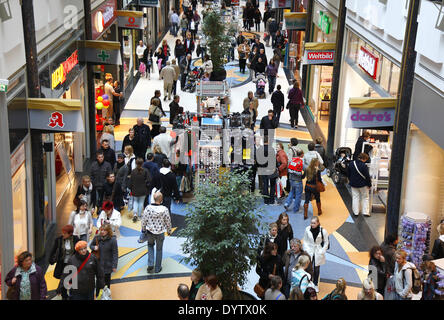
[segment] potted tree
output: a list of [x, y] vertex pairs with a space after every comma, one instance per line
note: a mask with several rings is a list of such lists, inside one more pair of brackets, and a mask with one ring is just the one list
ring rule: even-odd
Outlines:
[[258, 233], [264, 226], [262, 222], [262, 211], [258, 209], [259, 204], [258, 197], [250, 191], [250, 182], [247, 173], [226, 172], [222, 173], [217, 184], [205, 183], [199, 185], [194, 199], [187, 208], [186, 227], [181, 231], [180, 236], [187, 238], [182, 246], [183, 252], [189, 256], [183, 260], [199, 268], [204, 275], [216, 274], [225, 299], [251, 299], [250, 295], [243, 295], [239, 290], [247, 281], [247, 276], [251, 269], [257, 262], [257, 248], [261, 239]]
[[226, 32], [225, 24], [222, 22], [220, 14], [211, 10], [205, 17], [203, 21], [202, 31], [207, 39], [207, 52], [211, 58], [213, 65], [213, 70], [210, 80], [215, 81], [221, 81], [226, 79], [226, 71], [224, 68], [224, 61], [225, 57], [229, 52], [231, 44], [230, 39]]

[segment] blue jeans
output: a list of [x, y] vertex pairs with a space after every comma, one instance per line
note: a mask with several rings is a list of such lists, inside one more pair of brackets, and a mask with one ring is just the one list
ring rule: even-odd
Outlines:
[[154, 264], [154, 242], [156, 245], [156, 253], [155, 270], [154, 270], [156, 273], [160, 271], [162, 260], [162, 250], [164, 239], [165, 238], [164, 233], [160, 234], [154, 234], [147, 230], [146, 233], [147, 233], [148, 245], [148, 267], [152, 267]]
[[303, 189], [303, 185], [302, 181], [300, 181], [290, 180], [291, 191], [290, 192], [285, 204], [288, 207], [290, 207], [294, 199], [294, 207], [293, 212], [296, 213], [298, 212], [300, 208], [301, 200]]
[[274, 90], [276, 83], [276, 77], [274, 76], [268, 76], [269, 86], [269, 94], [272, 94]]
[[134, 215], [136, 215], [140, 218], [144, 209], [144, 205], [145, 197], [147, 196], [141, 196], [139, 197], [134, 197], [134, 201], [133, 210]]

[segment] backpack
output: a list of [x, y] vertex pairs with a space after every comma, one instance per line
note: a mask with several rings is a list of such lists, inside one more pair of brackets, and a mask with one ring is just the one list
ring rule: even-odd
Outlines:
[[302, 159], [298, 157], [293, 157], [288, 167], [288, 169], [299, 172], [302, 172], [303, 170], [303, 161]]
[[[418, 294], [421, 290], [421, 276], [415, 265], [414, 265], [411, 263], [409, 263], [410, 267], [407, 269], [411, 269], [412, 271], [412, 286], [411, 290], [413, 294]], [[403, 282], [404, 284], [405, 274], [405, 270], [402, 270], [403, 274]]]

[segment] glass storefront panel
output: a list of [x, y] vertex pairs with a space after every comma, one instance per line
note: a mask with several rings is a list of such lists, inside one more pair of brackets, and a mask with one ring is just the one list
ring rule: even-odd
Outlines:
[[400, 69], [397, 65], [393, 64], [392, 69], [391, 79], [390, 84], [390, 94], [394, 97], [396, 97], [398, 93], [400, 76]]
[[133, 41], [134, 43], [133, 36], [131, 30], [126, 30], [123, 31], [124, 46], [123, 44], [123, 57], [124, 79], [124, 85], [123, 83], [124, 88], [126, 88], [131, 78], [131, 74], [134, 69], [134, 65], [135, 63], [133, 57]]
[[12, 153], [20, 144], [28, 133], [28, 115], [26, 101], [26, 91], [24, 88], [8, 105], [8, 114], [9, 132], [10, 152]]
[[383, 89], [389, 92], [390, 77], [391, 73], [392, 63], [391, 61], [384, 57], [382, 57], [382, 61], [380, 69], [381, 70], [379, 79], [379, 83]]
[[27, 218], [27, 191], [26, 187], [27, 183], [26, 174], [26, 166], [24, 162], [17, 171], [12, 178], [13, 207], [13, 221], [14, 243], [14, 256], [28, 249], [28, 241]]

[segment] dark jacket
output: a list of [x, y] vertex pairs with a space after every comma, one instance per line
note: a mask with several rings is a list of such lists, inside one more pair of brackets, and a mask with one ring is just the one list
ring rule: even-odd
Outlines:
[[307, 179], [305, 188], [310, 188], [313, 192], [314, 188], [309, 186], [316, 186], [316, 182], [318, 181], [322, 182], [321, 172], [319, 169], [316, 174], [315, 174], [311, 180], [308, 180], [308, 177]]
[[172, 101], [169, 106], [170, 108], [170, 124], [173, 124], [173, 120], [174, 120], [180, 106], [179, 105], [179, 104], [174, 101]]
[[141, 171], [137, 168], [133, 170], [132, 169], [129, 185], [131, 191], [133, 196], [137, 197], [144, 196], [148, 195], [148, 185], [151, 183], [152, 179], [150, 174], [148, 170], [144, 168], [143, 167]]
[[158, 165], [159, 169], [162, 168], [163, 164], [163, 160], [168, 158], [165, 154], [161, 153], [156, 153], [155, 152], [153, 161]]
[[114, 206], [117, 210], [121, 210], [119, 209], [124, 206], [123, 196], [123, 191], [121, 183], [116, 180], [115, 181], [112, 185], [107, 182], [105, 183], [104, 188], [104, 200], [110, 200], [113, 202]]
[[[353, 160], [355, 161], [349, 163], [347, 170], [347, 174], [349, 179], [350, 186], [356, 188], [361, 188], [366, 186], [371, 187], [372, 184], [371, 181], [368, 168], [366, 164], [360, 160]], [[365, 178], [365, 179], [359, 174], [356, 168], [356, 167], [357, 167], [359, 171]]]
[[103, 270], [104, 274], [110, 274], [113, 272], [113, 268], [117, 269], [118, 261], [118, 246], [117, 241], [115, 236], [111, 237], [107, 236], [104, 238], [100, 235], [96, 235], [91, 242], [90, 249], [98, 244], [99, 248], [100, 255], [99, 262]]
[[143, 56], [143, 60], [147, 67], [148, 67], [150, 61], [152, 64], [153, 51], [152, 49], [146, 48], [144, 51]]
[[264, 289], [270, 288], [270, 282], [269, 275], [274, 273], [273, 272], [275, 265], [276, 267], [274, 275], [279, 275], [283, 280], [283, 274], [284, 276], [283, 269], [282, 259], [279, 255], [271, 256], [266, 260], [263, 255], [258, 258], [256, 269], [256, 273], [260, 276], [259, 283]]
[[127, 145], [131, 145], [135, 154], [140, 154], [140, 150], [138, 140], [135, 135], [131, 141], [129, 134], [127, 134], [124, 138], [123, 142], [122, 143], [121, 153], [124, 153], [125, 148]]
[[442, 241], [438, 238], [439, 239], [436, 239], [433, 246], [431, 255], [432, 255], [435, 260], [444, 258], [444, 242]]
[[262, 15], [260, 11], [256, 11], [255, 13], [254, 20], [255, 18], [255, 23], [258, 24], [260, 23], [262, 19]]
[[[71, 288], [71, 292], [75, 294], [76, 293], [84, 295], [91, 294], [94, 290], [96, 286], [96, 277], [97, 279], [97, 289], [103, 289], [104, 285], [104, 273], [102, 267], [95, 256], [96, 255], [91, 254], [89, 259], [82, 269], [77, 275], [77, 289]], [[89, 254], [82, 256], [77, 252], [71, 256], [67, 264], [67, 265], [71, 265], [78, 269], [79, 269], [82, 264]], [[72, 273], [63, 273], [63, 279], [67, 277], [68, 275], [72, 276]]]
[[261, 73], [265, 73], [266, 65], [263, 61], [259, 62], [256, 62], [254, 70], [256, 71], [254, 72]]
[[268, 114], [267, 116], [265, 116], [261, 119], [260, 128], [261, 129], [265, 129], [263, 130], [270, 129], [276, 129], [278, 124], [277, 121], [277, 119], [274, 115], [272, 119], [273, 120], [269, 120]]
[[273, 104], [273, 108], [274, 112], [276, 112], [280, 113], [284, 107], [285, 105], [285, 97], [283, 93], [279, 90], [277, 90], [272, 94], [271, 99], [271, 103]]
[[305, 271], [309, 273], [309, 274], [313, 276], [313, 269], [311, 261], [311, 257], [304, 251], [301, 248], [295, 259], [295, 264], [292, 266], [290, 266], [290, 258], [293, 253], [291, 249], [286, 251], [283, 256], [284, 274], [283, 283], [284, 285], [287, 280], [287, 282], [290, 286], [292, 282], [288, 283], [288, 273], [290, 272], [291, 275], [292, 270], [296, 264], [298, 259], [301, 255], [304, 255], [308, 257], [310, 261], [309, 265]]
[[97, 160], [92, 163], [90, 170], [90, 175], [92, 182], [93, 186], [96, 188], [103, 188], [104, 185], [106, 181], [106, 175], [110, 172], [112, 172], [112, 167], [109, 162], [105, 161], [103, 161], [100, 165]]
[[135, 135], [137, 142], [137, 149], [138, 150], [134, 149], [134, 153], [135, 155], [140, 157], [144, 157], [146, 152], [147, 148], [151, 147], [151, 131], [149, 126], [145, 124], [140, 125], [139, 127], [136, 123], [133, 127], [135, 134]]
[[[39, 266], [34, 263], [33, 264], [35, 267], [35, 272], [30, 273], [29, 278], [31, 289], [31, 300], [46, 300], [47, 291], [47, 287], [43, 271]], [[5, 282], [8, 287], [15, 286], [15, 294], [12, 300], [20, 300], [20, 288], [22, 277], [20, 273], [16, 276], [16, 272], [18, 267], [16, 266], [6, 275]], [[16, 281], [14, 285], [12, 283], [12, 278], [16, 277]]]
[[381, 246], [385, 260], [386, 267], [386, 271], [393, 275], [394, 273], [395, 265], [396, 261], [395, 257], [396, 247], [392, 245], [389, 245], [385, 243], [382, 243]]
[[188, 40], [186, 39], [185, 38], [184, 43], [185, 53], [188, 54], [192, 54], [195, 48], [195, 44], [193, 40], [190, 40], [189, 46], [188, 44]]
[[119, 165], [117, 161], [114, 170], [116, 183], [119, 183], [121, 187], [123, 192], [125, 192], [128, 186], [128, 177], [130, 173], [130, 170], [128, 166], [124, 164], [119, 167]]
[[185, 49], [185, 47], [183, 43], [180, 44], [176, 45], [175, 46], [174, 52], [176, 59], [177, 57], [181, 57], [184, 56], [186, 54]]
[[92, 185], [92, 189], [85, 190], [83, 186], [83, 184], [79, 185], [76, 193], [75, 198], [77, 198], [80, 200], [79, 196], [82, 195], [89, 195], [91, 200], [91, 207], [94, 207], [96, 204], [96, 190], [94, 184]]
[[188, 74], [190, 72], [191, 68], [191, 64], [192, 60], [188, 60], [186, 55], [181, 60], [179, 64], [180, 69], [181, 73]]
[[199, 289], [202, 285], [205, 285], [205, 283], [202, 279], [197, 285], [192, 282], [189, 293], [189, 300], [195, 300], [197, 293]]
[[288, 97], [290, 106], [291, 105], [298, 105], [296, 104], [302, 105], [304, 104], [303, 99], [302, 91], [298, 88], [294, 88], [294, 86], [289, 92]]
[[[55, 263], [56, 263], [56, 265], [54, 271], [54, 278], [59, 279], [62, 277], [64, 266], [65, 268], [64, 258], [65, 260], [66, 255], [63, 236], [59, 236], [61, 237], [56, 238], [50, 254], [49, 261], [51, 265]], [[72, 244], [71, 248], [73, 253], [75, 252], [75, 246], [78, 241], [79, 241], [79, 237], [73, 234], [72, 239]]]
[[[359, 137], [355, 145], [354, 153], [353, 156], [353, 160], [357, 160], [358, 157], [362, 152], [363, 143], [366, 142], [364, 138], [362, 137], [363, 136]], [[369, 155], [373, 147], [367, 144], [363, 152]]]
[[171, 171], [166, 174], [164, 174], [160, 173], [160, 177], [161, 187], [160, 192], [163, 194], [164, 198], [166, 197], [175, 198], [173, 199], [178, 200], [180, 199], [180, 195], [177, 184], [176, 175]]
[[275, 242], [278, 246], [278, 254], [282, 257], [283, 257], [288, 247], [288, 243], [294, 236], [292, 226], [288, 223], [287, 227], [282, 230], [278, 228], [278, 233]]
[[272, 14], [271, 14], [270, 10], [266, 11], [265, 10], [263, 17], [263, 22], [265, 23], [267, 22], [270, 17], [271, 19]]
[[326, 163], [326, 153], [325, 149], [322, 145], [318, 144], [316, 144], [315, 147], [315, 151], [317, 151], [321, 157], [324, 162], [325, 165]]
[[372, 257], [371, 256], [369, 263], [369, 267], [370, 265], [375, 266], [377, 270], [378, 288], [376, 288], [376, 284], [375, 283], [375, 288], [378, 292], [383, 294], [386, 283], [387, 278], [386, 277], [387, 272], [386, 268], [386, 264]]
[[150, 184], [149, 189], [155, 188], [159, 189], [161, 188], [160, 177], [159, 167], [158, 164], [153, 161], [147, 161], [143, 163], [143, 168], [147, 169], [150, 173], [152, 179]]
[[111, 168], [113, 168], [116, 161], [116, 155], [114, 150], [109, 147], [108, 149], [103, 149], [103, 147], [97, 150], [103, 152], [104, 156], [104, 160], [108, 162], [111, 166]]

